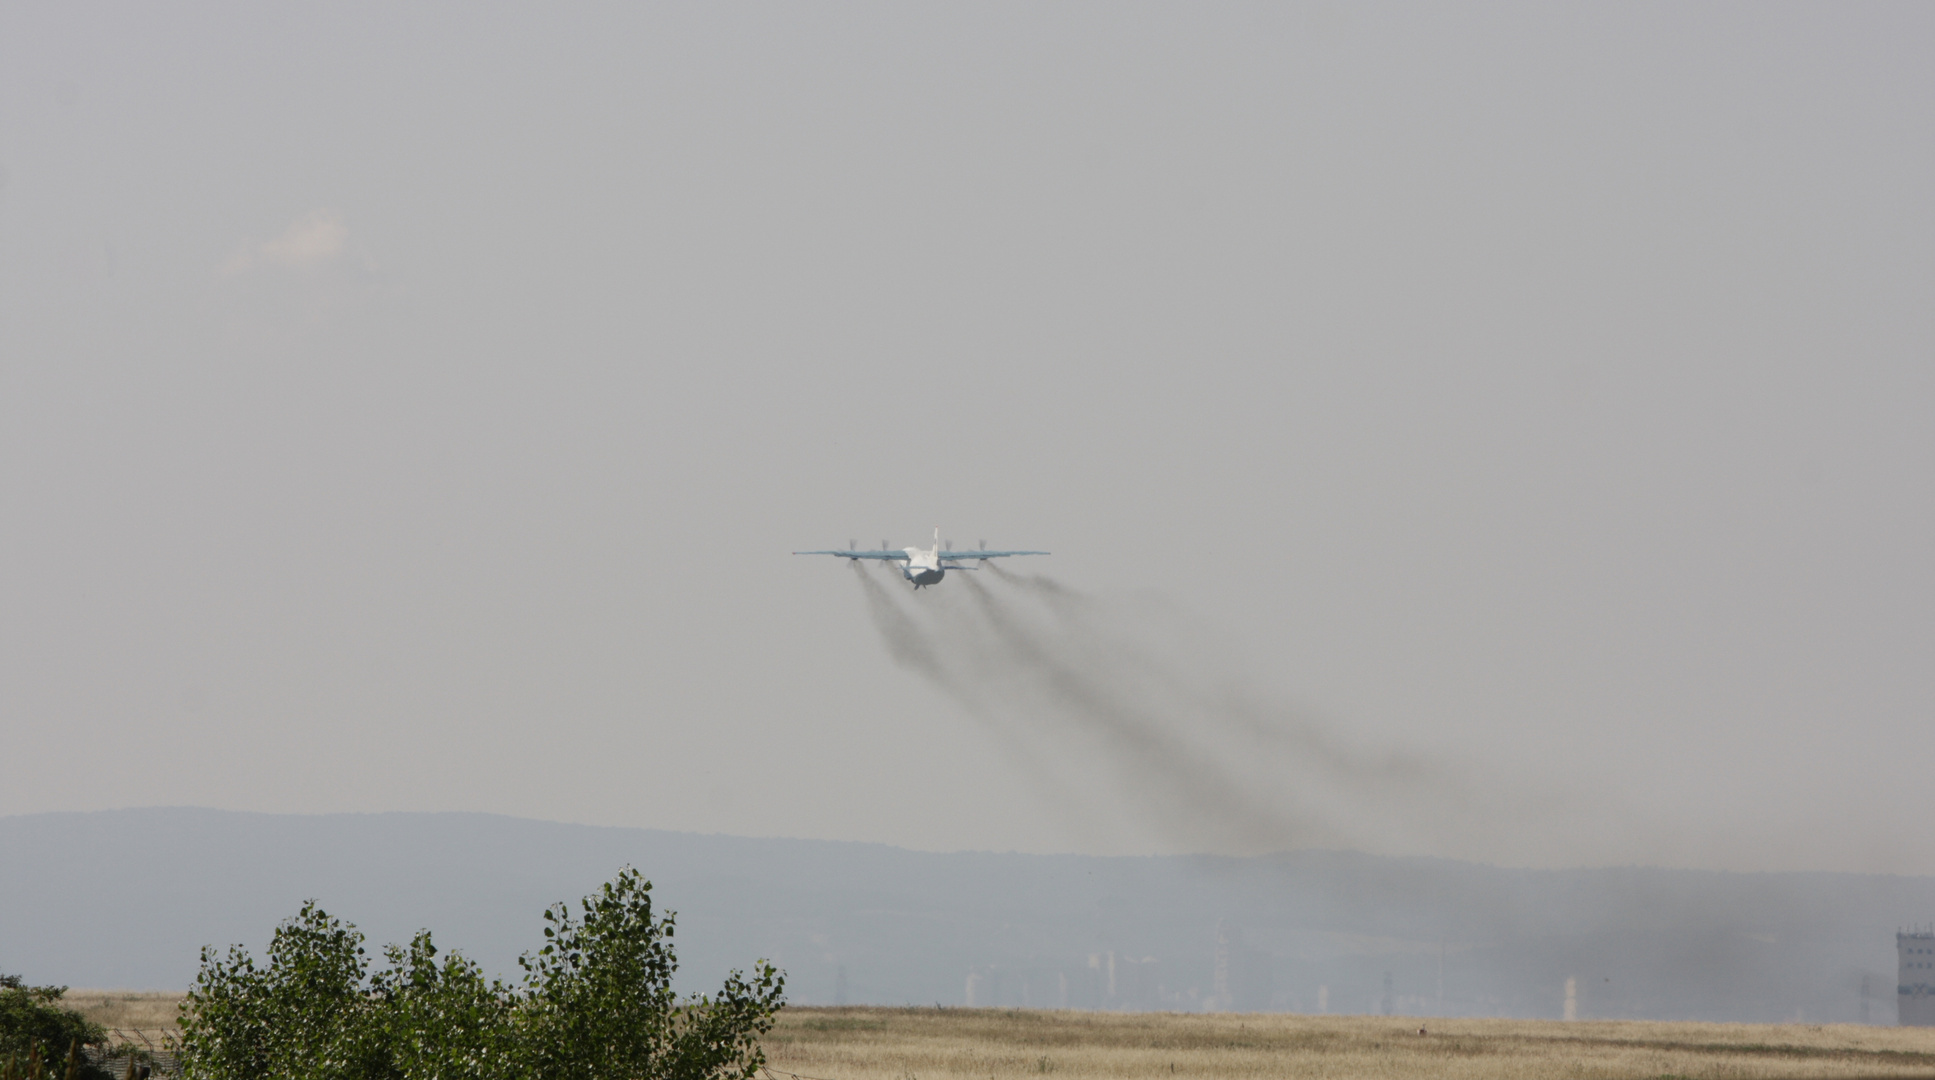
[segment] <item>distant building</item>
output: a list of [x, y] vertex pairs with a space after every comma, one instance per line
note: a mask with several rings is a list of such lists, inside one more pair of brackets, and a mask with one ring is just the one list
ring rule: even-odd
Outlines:
[[1190, 1009], [1195, 999], [1196, 990], [1181, 991], [1171, 988], [1176, 982], [1172, 968], [1150, 955], [1140, 958], [1110, 951], [1088, 955], [1086, 968], [1064, 969], [1056, 989], [1067, 1007], [1119, 1011], [1145, 1011]]
[[1160, 981], [1160, 970], [1154, 957], [1137, 958], [1111, 951], [1102, 955], [1107, 1007], [1111, 1009], [1135, 1011], [1158, 1009], [1162, 1007], [1162, 987]]
[[1009, 1007], [1055, 1009], [1100, 1007], [1092, 988], [1094, 981], [1079, 978], [1088, 969], [1077, 969], [1078, 978], [1072, 979], [1067, 968], [1054, 966], [1024, 966], [988, 965], [971, 968], [965, 980], [963, 1002], [969, 1008]]
[[1935, 929], [1897, 932], [1899, 968], [1898, 991], [1898, 1023], [1902, 1026], [1935, 1026]]
[[1225, 920], [1218, 923], [1214, 959], [1212, 996], [1208, 1004], [1213, 1011], [1257, 1012], [1269, 1010], [1274, 991], [1270, 956], [1247, 946], [1239, 928]]

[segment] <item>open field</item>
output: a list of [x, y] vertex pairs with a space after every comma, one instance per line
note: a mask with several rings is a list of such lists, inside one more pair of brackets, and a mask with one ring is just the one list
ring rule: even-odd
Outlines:
[[[820, 1080], [974, 1080], [1030, 1077], [1057, 1080], [1189, 1080], [1208, 1077], [1439, 1078], [1805, 1078], [1926, 1077], [1935, 1080], [1935, 1029], [1805, 1024], [1768, 1025], [1630, 1021], [1542, 1021], [1265, 1014], [1104, 1013], [962, 1008], [789, 1007], [765, 1042], [771, 1068], [783, 1080], [791, 1073]], [[66, 1002], [111, 1029], [173, 1029], [180, 993], [72, 990]]]
[[1770, 1025], [1612, 1021], [1438, 1020], [1396, 1017], [1217, 1014], [1096, 1013], [982, 1009], [788, 1008], [764, 1043], [774, 1072], [835, 1080], [960, 1080], [1053, 1075], [1054, 1080], [1229, 1077], [1504, 1078], [1769, 1078], [1935, 1077], [1935, 1030], [1851, 1025]]
[[184, 994], [173, 992], [80, 989], [70, 989], [64, 996], [62, 1004], [81, 1013], [89, 1019], [110, 1028], [126, 1031], [141, 1030], [153, 1035], [163, 1031], [172, 1031], [177, 1025], [177, 1011]]

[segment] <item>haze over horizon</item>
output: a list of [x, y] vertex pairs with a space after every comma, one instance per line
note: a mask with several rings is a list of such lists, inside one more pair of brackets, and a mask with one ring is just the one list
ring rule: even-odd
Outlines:
[[[277, 813], [451, 810], [682, 831], [881, 842], [912, 849], [1161, 854], [1330, 844], [1521, 866], [1609, 865], [1935, 874], [1924, 803], [1935, 749], [1935, 362], [1935, 8], [1910, 3], [1436, 7], [1411, 4], [713, 7], [594, 5], [566, 12], [346, 4], [326, 9], [13, 4], [0, 17], [0, 816], [170, 804]], [[872, 605], [845, 566], [790, 550], [924, 539], [936, 524], [954, 541], [1052, 550], [1020, 567], [1093, 606], [1002, 623], [985, 604], [1028, 598], [992, 573]], [[880, 636], [898, 611], [945, 660], [923, 668]]]
[[[273, 815], [231, 811], [152, 809], [0, 817], [0, 865], [34, 865], [40, 874], [0, 878], [0, 968], [38, 982], [101, 987], [187, 988], [201, 947], [239, 945], [260, 957], [276, 924], [310, 900], [360, 928], [373, 948], [430, 928], [440, 949], [460, 951], [495, 976], [518, 977], [517, 955], [536, 946], [543, 908], [593, 891], [626, 864], [648, 875], [659, 911], [676, 911], [681, 982], [698, 989], [762, 956], [784, 968], [791, 1002], [1317, 1012], [1330, 1011], [1557, 1018], [1576, 978], [1581, 1017], [1873, 1023], [1893, 1015], [1893, 928], [1935, 907], [1935, 878], [1821, 873], [1739, 874], [1637, 867], [1514, 871], [1439, 859], [1308, 851], [1262, 858], [926, 853], [856, 842], [733, 838], [618, 827], [585, 827], [469, 813]], [[1218, 941], [1240, 942], [1236, 996], [1215, 1002]]]

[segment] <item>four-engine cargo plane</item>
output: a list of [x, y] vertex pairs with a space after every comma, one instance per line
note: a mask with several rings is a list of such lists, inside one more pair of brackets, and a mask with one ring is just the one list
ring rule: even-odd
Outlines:
[[988, 551], [984, 540], [976, 550], [959, 553], [953, 552], [951, 542], [942, 542], [937, 526], [934, 531], [934, 546], [928, 550], [912, 547], [897, 550], [889, 549], [884, 540], [878, 550], [857, 550], [857, 544], [851, 540], [847, 550], [798, 551], [793, 554], [822, 554], [842, 557], [851, 560], [868, 559], [900, 561], [903, 575], [916, 589], [941, 582], [948, 570], [979, 569], [961, 564], [963, 560], [977, 560], [1026, 555], [1047, 555], [1046, 551], [1016, 550]]

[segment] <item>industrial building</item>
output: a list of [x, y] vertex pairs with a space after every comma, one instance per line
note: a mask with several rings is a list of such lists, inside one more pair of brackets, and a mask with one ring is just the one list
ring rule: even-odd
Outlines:
[[1274, 993], [1271, 958], [1267, 954], [1246, 945], [1240, 928], [1225, 920], [1218, 922], [1212, 982], [1212, 996], [1206, 1004], [1211, 1011], [1257, 1012], [1272, 1009]]
[[1899, 967], [1898, 990], [1898, 1024], [1902, 1026], [1935, 1026], [1935, 927], [1897, 933]]

